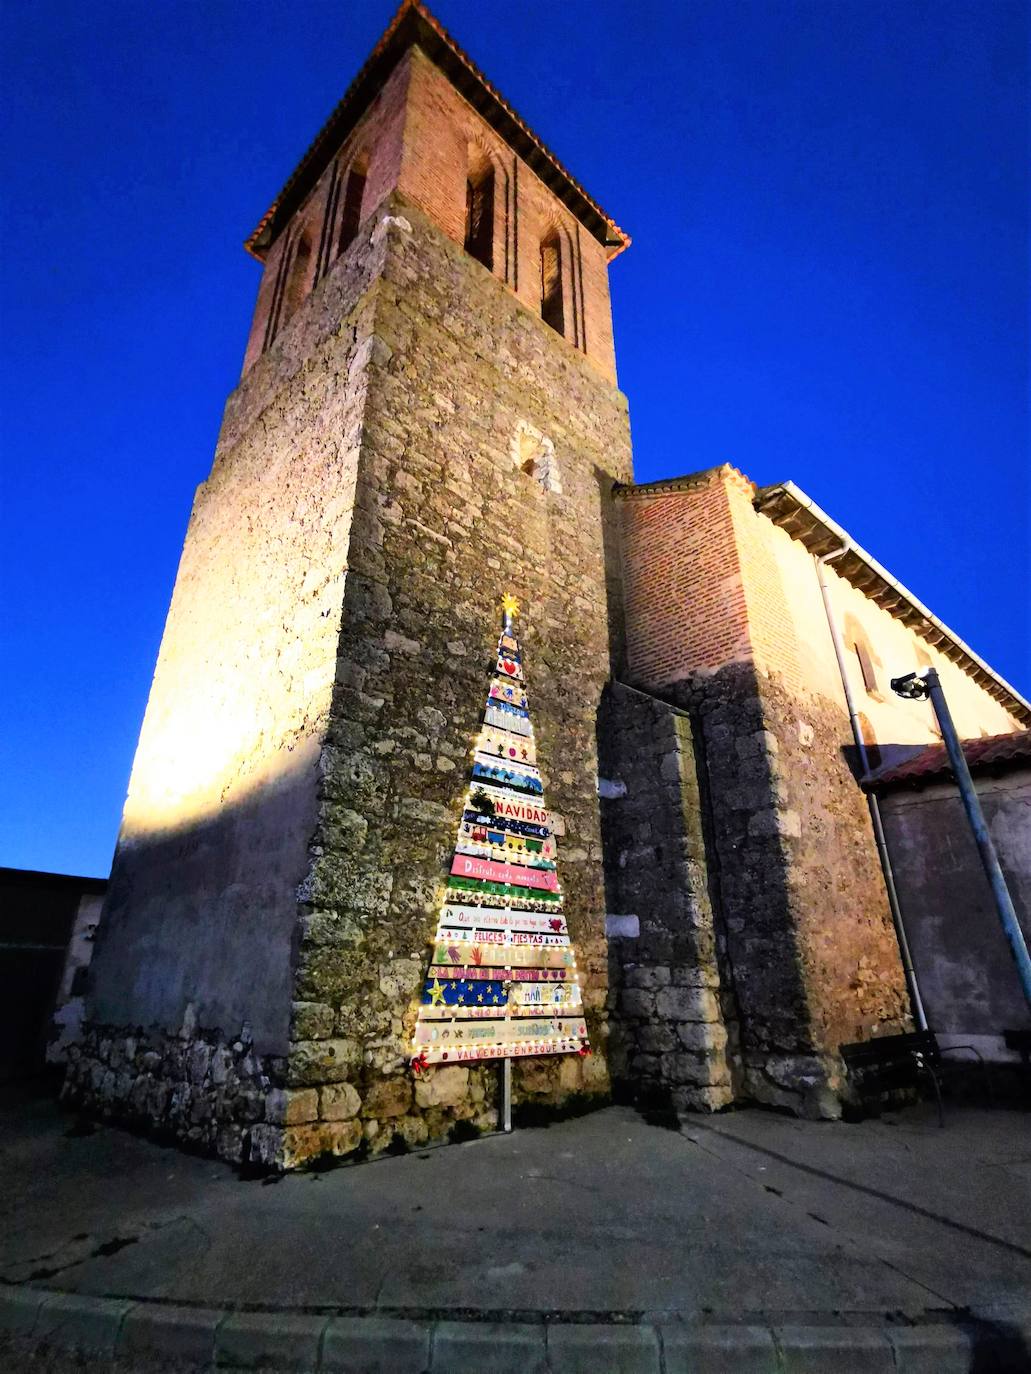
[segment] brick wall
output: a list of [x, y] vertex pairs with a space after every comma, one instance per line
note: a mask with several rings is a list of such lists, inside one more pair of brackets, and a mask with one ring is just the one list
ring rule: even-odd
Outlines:
[[419, 48], [412, 53], [412, 76], [399, 189], [431, 218], [456, 244], [464, 242], [466, 182], [470, 145], [489, 154], [496, 167], [494, 274], [507, 282], [522, 303], [535, 314], [540, 314], [540, 242], [551, 227], [558, 227], [564, 235], [563, 282], [567, 339], [611, 380], [616, 378], [605, 248], [581, 226], [521, 158], [516, 155], [481, 118]]
[[731, 535], [740, 565], [744, 599], [753, 656], [760, 668], [775, 671], [792, 690], [804, 694], [808, 692], [808, 663], [803, 662], [790, 605], [799, 580], [799, 568], [785, 569], [776, 555], [776, 543], [770, 522], [756, 512], [753, 505], [754, 485], [733, 469], [725, 470], [725, 487], [731, 518]]
[[727, 486], [734, 470], [720, 467], [664, 489], [632, 489], [620, 499], [627, 629], [627, 655], [630, 680], [643, 686], [657, 687], [752, 656], [752, 645], [746, 597]]
[[288, 311], [294, 279], [293, 264], [297, 244], [307, 235], [314, 248], [298, 290], [303, 299], [329, 266], [336, 251], [334, 196], [356, 154], [366, 154], [369, 165], [361, 215], [366, 222], [394, 189], [423, 211], [453, 242], [464, 244], [467, 179], [471, 157], [488, 158], [495, 170], [493, 274], [506, 284], [531, 313], [541, 314], [540, 242], [551, 229], [561, 233], [565, 339], [570, 347], [584, 354], [609, 381], [616, 380], [606, 249], [578, 222], [521, 158], [491, 129], [419, 47], [411, 49], [402, 59], [318, 183], [268, 250], [244, 362], [245, 373], [268, 345], [270, 332]]
[[296, 243], [306, 233], [314, 248], [304, 275], [301, 299], [306, 299], [333, 265], [338, 254], [342, 192], [348, 171], [357, 158], [364, 156], [368, 163], [361, 218], [366, 223], [386, 196], [397, 186], [400, 177], [411, 70], [409, 57], [399, 63], [317, 183], [268, 250], [259, 284], [257, 301], [245, 352], [243, 368], [244, 376], [268, 348], [285, 324], [282, 300], [289, 279]]

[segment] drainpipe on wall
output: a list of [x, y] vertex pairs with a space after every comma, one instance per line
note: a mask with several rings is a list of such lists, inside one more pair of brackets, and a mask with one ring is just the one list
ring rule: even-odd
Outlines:
[[[901, 957], [905, 978], [918, 1030], [929, 1029], [913, 966], [882, 822], [878, 800], [874, 792], [867, 792], [867, 799], [877, 850]], [[824, 565], [847, 553], [851, 547], [847, 542], [834, 552], [814, 557], [815, 565], [826, 617], [845, 697], [853, 737], [864, 776], [869, 772], [868, 756], [846, 667], [844, 649], [831, 601]]]

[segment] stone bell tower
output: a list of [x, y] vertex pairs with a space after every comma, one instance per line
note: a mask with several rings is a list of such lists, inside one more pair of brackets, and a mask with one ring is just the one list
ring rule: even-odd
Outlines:
[[65, 1086], [68, 1098], [229, 1157], [289, 1166], [315, 1155], [443, 1138], [459, 1120], [493, 1125], [495, 1068], [447, 1068], [414, 1085], [405, 1060], [418, 997], [505, 590], [523, 603], [541, 767], [564, 828], [560, 855], [569, 927], [580, 954], [594, 1057], [519, 1064], [515, 1092], [545, 1100], [606, 1089], [606, 959], [595, 736], [599, 701], [619, 644], [618, 576], [609, 491], [632, 476], [626, 401], [616, 387], [607, 267], [628, 241], [420, 4], [407, 0], [246, 245], [264, 267], [241, 382], [229, 398], [210, 476], [197, 491], [138, 748], [92, 970], [87, 1029]]

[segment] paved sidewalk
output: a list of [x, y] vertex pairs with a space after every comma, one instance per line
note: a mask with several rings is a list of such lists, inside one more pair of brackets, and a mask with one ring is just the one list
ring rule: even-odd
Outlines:
[[7, 1221], [0, 1239], [0, 1328], [8, 1329], [8, 1365], [51, 1370], [32, 1351], [75, 1346], [93, 1352], [91, 1368], [141, 1369], [158, 1356], [184, 1370], [208, 1367], [388, 1370], [393, 1374], [611, 1371], [865, 1371], [1031, 1369], [1031, 1115], [952, 1108], [943, 1131], [922, 1107], [862, 1125], [808, 1123], [757, 1111], [685, 1118], [679, 1133], [618, 1107], [553, 1126], [328, 1172], [244, 1182], [224, 1164], [189, 1157], [107, 1127], [79, 1136], [49, 1100], [0, 1108], [0, 1151]]

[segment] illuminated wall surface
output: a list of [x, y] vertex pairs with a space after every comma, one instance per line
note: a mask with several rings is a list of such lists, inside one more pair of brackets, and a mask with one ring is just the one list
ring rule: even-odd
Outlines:
[[328, 718], [346, 570], [347, 540], [356, 472], [356, 453], [320, 452], [312, 443], [269, 459], [266, 445], [241, 443], [198, 492], [133, 772], [124, 815], [123, 840], [131, 843], [187, 828], [246, 798], [255, 788], [271, 786], [298, 767], [292, 754], [321, 733]]
[[96, 1015], [102, 1020], [178, 1027], [188, 1004], [194, 1003], [200, 1023], [233, 1032], [248, 1020], [262, 1048], [285, 1049], [291, 993], [291, 942], [296, 921], [296, 889], [306, 876], [316, 815], [319, 763], [329, 717], [344, 595], [364, 396], [361, 366], [348, 376], [359, 347], [353, 330], [316, 343], [313, 321], [297, 321], [294, 343], [312, 350], [308, 368], [287, 378], [257, 379], [232, 398], [211, 475], [197, 493], [129, 787], [96, 975]]

